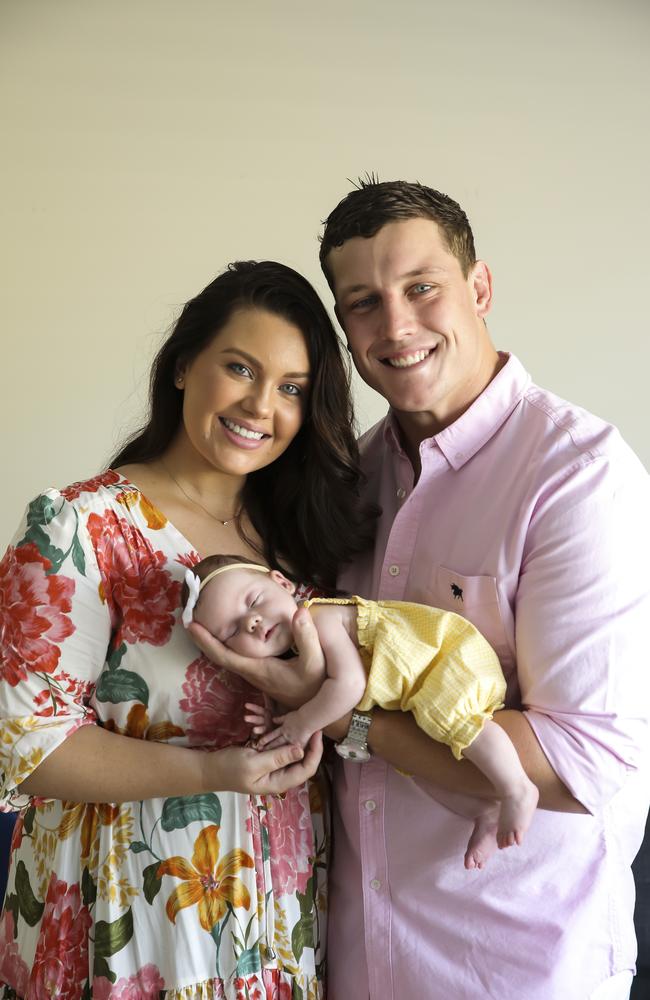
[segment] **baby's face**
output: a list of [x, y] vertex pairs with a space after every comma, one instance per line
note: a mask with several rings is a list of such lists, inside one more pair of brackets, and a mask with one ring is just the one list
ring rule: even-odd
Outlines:
[[266, 573], [241, 568], [229, 570], [210, 581], [201, 593], [193, 615], [195, 619], [232, 650], [243, 655], [257, 658], [279, 655], [291, 647], [293, 641], [291, 625], [296, 609], [293, 584], [277, 571]]

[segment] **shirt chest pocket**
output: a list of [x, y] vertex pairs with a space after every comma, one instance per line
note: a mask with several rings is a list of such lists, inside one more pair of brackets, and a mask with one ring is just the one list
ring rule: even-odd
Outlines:
[[489, 576], [469, 576], [461, 574], [443, 566], [438, 566], [426, 588], [427, 592], [427, 602], [434, 606], [457, 613], [468, 619], [484, 636], [496, 652], [507, 674], [507, 667], [513, 665], [513, 655], [508, 641], [499, 603], [499, 597], [496, 578]]

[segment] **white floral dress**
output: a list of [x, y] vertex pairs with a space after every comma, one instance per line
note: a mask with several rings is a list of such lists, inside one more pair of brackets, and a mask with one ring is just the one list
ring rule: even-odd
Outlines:
[[96, 723], [132, 737], [208, 749], [246, 743], [250, 730], [243, 720], [243, 701], [261, 698], [249, 685], [202, 658], [180, 623], [180, 593], [185, 567], [199, 560], [186, 539], [128, 481], [111, 471], [61, 491], [49, 490], [30, 504], [23, 523], [0, 565], [0, 794], [6, 807], [22, 809], [15, 828], [8, 888], [0, 923], [0, 996], [39, 1000], [47, 997], [146, 1000], [150, 998], [292, 1000], [322, 997], [326, 862], [321, 785], [303, 786], [281, 798], [222, 792], [119, 804], [27, 800], [15, 787], [77, 727]]

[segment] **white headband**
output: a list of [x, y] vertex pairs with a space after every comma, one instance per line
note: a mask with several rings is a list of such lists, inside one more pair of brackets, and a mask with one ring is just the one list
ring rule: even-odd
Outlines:
[[225, 565], [218, 568], [211, 572], [202, 580], [189, 568], [185, 570], [185, 581], [188, 587], [189, 593], [182, 615], [182, 623], [186, 629], [193, 620], [193, 611], [203, 588], [216, 576], [229, 570], [244, 569], [269, 573], [270, 568], [257, 564], [239, 562]]

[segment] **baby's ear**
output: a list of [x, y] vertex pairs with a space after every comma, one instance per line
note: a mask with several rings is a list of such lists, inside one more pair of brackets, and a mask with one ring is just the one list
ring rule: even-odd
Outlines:
[[282, 587], [290, 593], [294, 595], [296, 588], [295, 584], [286, 577], [279, 571], [274, 569], [269, 574], [271, 579], [277, 584]]

